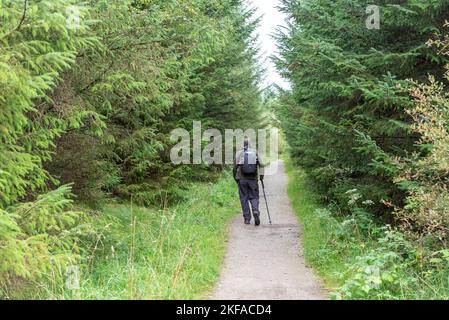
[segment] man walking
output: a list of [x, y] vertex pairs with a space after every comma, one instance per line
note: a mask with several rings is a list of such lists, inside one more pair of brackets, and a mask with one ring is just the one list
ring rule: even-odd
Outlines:
[[251, 218], [251, 209], [254, 216], [256, 226], [260, 226], [259, 195], [259, 188], [258, 177], [263, 182], [264, 175], [262, 162], [256, 150], [249, 148], [249, 139], [244, 139], [244, 148], [237, 153], [234, 168], [234, 178], [238, 184], [240, 200], [243, 212], [244, 222], [246, 224], [250, 224]]

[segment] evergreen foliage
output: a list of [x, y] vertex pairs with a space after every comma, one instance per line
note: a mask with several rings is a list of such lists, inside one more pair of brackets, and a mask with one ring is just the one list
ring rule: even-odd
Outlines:
[[220, 168], [216, 166], [176, 167], [170, 163], [170, 130], [180, 127], [192, 130], [192, 121], [202, 121], [204, 130], [210, 127], [221, 129], [254, 127], [259, 125], [260, 92], [257, 85], [261, 72], [256, 63], [257, 49], [253, 32], [258, 22], [253, 13], [241, 0], [97, 0], [86, 2], [78, 0], [2, 0], [0, 4], [0, 280], [2, 296], [8, 297], [19, 283], [39, 285], [57, 275], [61, 278], [69, 265], [86, 261], [91, 236], [101, 237], [90, 223], [93, 215], [75, 209], [72, 198], [97, 203], [109, 195], [147, 204], [154, 204], [182, 198], [181, 189], [186, 189], [191, 181], [210, 179]]
[[[316, 193], [328, 203], [328, 209], [313, 210], [304, 196], [292, 200], [306, 226], [306, 255], [321, 274], [336, 284], [333, 298], [341, 299], [447, 299], [447, 246], [449, 238], [448, 181], [449, 132], [448, 117], [448, 46], [447, 25], [449, 2], [442, 0], [369, 1], [283, 0], [283, 9], [290, 18], [289, 28], [278, 33], [281, 56], [276, 60], [279, 68], [292, 84], [292, 91], [281, 92], [274, 107], [289, 144], [293, 161], [307, 172], [307, 177], [293, 176], [292, 191], [310, 196]], [[380, 29], [368, 29], [365, 24], [368, 14], [364, 11], [371, 3], [380, 7]], [[316, 192], [308, 194], [311, 183]]]
[[343, 1], [285, 0], [281, 9], [291, 18], [289, 28], [278, 33], [281, 55], [277, 60], [278, 67], [294, 86], [291, 92], [281, 92], [277, 113], [289, 143], [294, 160], [306, 169], [327, 201], [335, 201], [344, 209], [348, 209], [348, 190], [357, 189], [363, 198], [374, 202], [369, 211], [380, 217], [391, 219], [394, 206], [404, 207], [407, 191], [396, 181], [399, 174], [394, 159], [421, 152], [416, 144], [422, 133], [413, 128], [414, 115], [408, 111], [414, 108], [414, 102], [409, 90], [415, 86], [410, 79], [425, 81], [429, 72], [440, 82], [443, 78], [443, 67], [448, 57], [438, 54], [438, 50], [427, 46], [427, 40], [442, 30], [449, 8], [448, 1], [411, 0], [407, 1], [381, 1], [376, 3], [380, 9], [380, 29], [367, 29], [365, 22], [368, 17], [365, 9], [373, 2], [362, 0]]
[[66, 10], [67, 6], [77, 4], [73, 1], [1, 1], [0, 7], [0, 145], [0, 282], [4, 290], [8, 291], [9, 284], [17, 278], [39, 280], [48, 277], [51, 272], [75, 262], [80, 257], [76, 244], [78, 237], [89, 232], [81, 227], [85, 221], [83, 213], [73, 211], [69, 200], [70, 186], [65, 186], [53, 191], [48, 191], [47, 185], [49, 181], [56, 182], [44, 168], [43, 163], [50, 160], [55, 139], [65, 131], [80, 128], [87, 119], [98, 120], [97, 114], [86, 110], [71, 112], [60, 107], [46, 94], [59, 84], [63, 73], [74, 65], [77, 52], [96, 44], [97, 40], [91, 36], [88, 29], [89, 19], [87, 11], [82, 6], [76, 7], [84, 17], [77, 29], [68, 28]]
[[[255, 63], [257, 51], [252, 33], [258, 20], [252, 20], [253, 11], [245, 8], [241, 1], [113, 1], [96, 1], [92, 10], [93, 17], [98, 21], [95, 26], [95, 35], [103, 41], [100, 49], [81, 53], [76, 70], [65, 78], [76, 97], [82, 99], [85, 109], [100, 114], [107, 127], [103, 136], [95, 138], [89, 130], [71, 132], [58, 141], [60, 151], [55, 159], [51, 171], [67, 183], [75, 181], [75, 191], [85, 198], [98, 197], [98, 193], [105, 192], [128, 198], [133, 194], [137, 200], [148, 204], [160, 199], [161, 187], [169, 198], [177, 197], [175, 185], [179, 185], [179, 179], [207, 178], [210, 167], [201, 171], [174, 167], [169, 158], [171, 143], [169, 139], [171, 130], [182, 127], [192, 132], [193, 121], [201, 121], [204, 129], [246, 128], [258, 123], [260, 100], [257, 84], [260, 74]], [[65, 160], [74, 154], [79, 154], [74, 163]], [[85, 169], [82, 175], [75, 171], [76, 167]], [[78, 143], [84, 143], [84, 150], [79, 150]], [[240, 115], [251, 114], [250, 118]]]

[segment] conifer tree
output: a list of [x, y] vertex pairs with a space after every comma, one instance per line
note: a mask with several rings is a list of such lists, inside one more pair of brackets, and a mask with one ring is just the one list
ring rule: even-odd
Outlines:
[[[45, 278], [51, 268], [60, 268], [76, 261], [80, 257], [76, 242], [83, 233], [81, 225], [85, 221], [83, 213], [74, 211], [71, 207], [70, 186], [63, 186], [55, 190], [48, 190], [48, 181], [54, 181], [44, 167], [44, 161], [51, 161], [54, 139], [68, 130], [80, 128], [87, 119], [98, 120], [97, 113], [86, 111], [67, 110], [54, 103], [48, 94], [58, 85], [63, 73], [73, 66], [78, 52], [94, 45], [97, 40], [90, 35], [88, 25], [89, 21], [87, 9], [77, 5], [78, 1], [57, 0], [47, 1], [0, 1], [0, 189], [0, 283], [5, 284], [15, 277], [37, 280]], [[73, 25], [69, 24], [73, 10], [79, 14], [79, 24]]]
[[[284, 0], [282, 9], [290, 18], [290, 25], [287, 31], [279, 32], [278, 39], [282, 54], [277, 61], [278, 67], [292, 83], [293, 90], [282, 94], [284, 102], [277, 110], [291, 147], [293, 157], [305, 168], [328, 200], [337, 200], [344, 208], [348, 202], [346, 191], [356, 188], [365, 198], [376, 202], [373, 210], [380, 215], [389, 210], [383, 203], [403, 203], [405, 194], [394, 182], [396, 171], [395, 166], [375, 150], [374, 144], [391, 157], [403, 156], [416, 150], [417, 133], [410, 129], [410, 115], [405, 111], [414, 104], [407, 90], [411, 85], [408, 79], [424, 80], [429, 72], [440, 69], [446, 59], [424, 45], [434, 31], [441, 28], [449, 10], [447, 1], [430, 1], [418, 0], [397, 2], [388, 0], [377, 3], [380, 10], [380, 29], [368, 29], [365, 22], [368, 17], [366, 10], [372, 1], [355, 0], [346, 1]], [[442, 77], [441, 73], [435, 73], [438, 80]]]
[[[88, 128], [71, 132], [58, 141], [57, 158], [49, 166], [53, 174], [68, 183], [75, 181], [74, 191], [83, 198], [98, 197], [104, 192], [127, 198], [133, 194], [135, 200], [150, 204], [163, 188], [170, 192], [171, 186], [178, 185], [177, 176], [188, 180], [208, 178], [210, 171], [217, 167], [188, 168], [172, 166], [170, 159], [170, 131], [179, 127], [192, 131], [193, 121], [201, 121], [204, 129], [246, 128], [259, 126], [260, 90], [258, 86], [260, 71], [256, 63], [257, 49], [253, 32], [257, 23], [253, 10], [246, 8], [243, 1], [139, 1], [119, 1], [112, 0], [93, 2], [93, 17], [98, 21], [95, 27], [97, 37], [103, 40], [101, 50], [85, 52], [78, 60], [77, 67], [65, 78], [88, 111], [100, 113], [107, 127], [103, 136], [96, 138]], [[84, 144], [85, 148], [79, 150], [78, 143]]]

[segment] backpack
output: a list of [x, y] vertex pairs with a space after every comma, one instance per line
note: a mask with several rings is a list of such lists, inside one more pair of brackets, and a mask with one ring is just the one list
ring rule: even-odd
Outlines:
[[243, 154], [243, 159], [240, 160], [241, 171], [244, 176], [253, 176], [257, 175], [257, 169], [258, 171], [257, 162], [257, 154], [255, 151], [249, 150], [245, 150]]

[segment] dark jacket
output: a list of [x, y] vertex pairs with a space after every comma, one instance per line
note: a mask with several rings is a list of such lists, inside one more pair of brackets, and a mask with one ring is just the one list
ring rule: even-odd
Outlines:
[[260, 177], [262, 180], [264, 176], [264, 168], [263, 170], [264, 165], [262, 160], [257, 151], [253, 149], [249, 149], [249, 150], [254, 151], [257, 155], [257, 163], [258, 171], [256, 175], [252, 176], [245, 176], [241, 171], [241, 165], [238, 164], [241, 162], [241, 157], [244, 155], [245, 149], [244, 149], [237, 152], [236, 157], [234, 163], [234, 168], [233, 172], [234, 178], [237, 182], [238, 181], [242, 179], [252, 179], [256, 180]]

